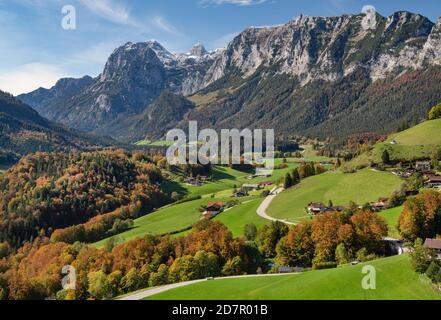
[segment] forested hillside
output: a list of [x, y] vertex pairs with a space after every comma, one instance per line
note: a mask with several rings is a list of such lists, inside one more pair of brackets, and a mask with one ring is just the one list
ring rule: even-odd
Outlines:
[[[230, 128], [275, 128], [278, 135], [301, 135], [323, 139], [345, 139], [353, 134], [359, 134], [371, 132], [382, 134], [393, 132], [402, 124], [412, 125], [426, 118], [428, 110], [441, 100], [441, 92], [438, 88], [441, 77], [441, 70], [438, 66], [424, 70], [415, 71], [398, 76], [391, 76], [386, 79], [373, 82], [366, 71], [359, 70], [335, 82], [328, 82], [321, 80], [312, 82], [302, 87], [298, 87], [298, 82], [285, 75], [276, 75], [268, 76], [268, 71], [262, 70], [245, 81], [231, 78], [225, 83], [219, 81], [199, 94], [197, 108], [191, 110], [179, 126], [185, 128], [188, 124], [188, 120], [197, 120], [201, 127]], [[235, 87], [230, 87], [233, 82]]]
[[85, 150], [89, 151], [94, 150], [108, 146], [116, 146], [122, 145], [110, 138], [103, 138], [88, 134], [78, 132], [52, 122], [40, 116], [37, 112], [27, 105], [22, 103], [11, 95], [7, 93], [0, 91], [0, 164], [14, 164], [20, 157], [29, 153], [40, 151], [60, 151]]
[[39, 235], [50, 236], [53, 230], [83, 223], [98, 215], [110, 213], [122, 206], [130, 206], [130, 217], [135, 218], [165, 204], [167, 199], [156, 184], [160, 182], [162, 178], [161, 173], [153, 164], [139, 161], [135, 162], [122, 152], [95, 152], [91, 153], [39, 153], [27, 156], [21, 159], [19, 163], [0, 177], [0, 241], [7, 241], [14, 246], [20, 246], [24, 241], [31, 240]]
[[[148, 108], [140, 115], [129, 117], [116, 121], [113, 125], [113, 132], [112, 136], [122, 141], [127, 141], [136, 142], [143, 139], [154, 140], [158, 140], [162, 138], [166, 132], [176, 127], [176, 125], [184, 116], [188, 111], [194, 108], [194, 105], [184, 97], [167, 91], [161, 94], [152, 104], [152, 105]], [[97, 133], [106, 133], [99, 130], [97, 130]]]

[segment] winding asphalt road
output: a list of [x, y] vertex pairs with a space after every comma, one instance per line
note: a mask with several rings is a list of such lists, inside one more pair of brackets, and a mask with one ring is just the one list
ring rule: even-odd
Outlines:
[[186, 286], [198, 283], [199, 282], [206, 281], [208, 280], [194, 280], [196, 281], [191, 281], [173, 284], [168, 285], [151, 289], [136, 293], [117, 299], [120, 300], [136, 300], [136, 301], [145, 299], [146, 298], [157, 294], [177, 288]]
[[265, 199], [258, 208], [257, 210], [257, 214], [261, 217], [267, 220], [275, 222], [281, 222], [288, 225], [296, 225], [295, 223], [289, 222], [285, 220], [277, 219], [269, 216], [266, 212], [266, 211], [272, 202], [277, 196], [279, 194], [285, 190], [282, 188], [278, 188], [274, 190], [273, 190], [269, 196], [265, 198]]

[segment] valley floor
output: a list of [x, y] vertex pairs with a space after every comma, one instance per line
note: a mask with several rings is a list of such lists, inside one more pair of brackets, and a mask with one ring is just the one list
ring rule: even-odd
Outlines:
[[[299, 185], [280, 193], [271, 200], [259, 197], [262, 191], [251, 192], [250, 196], [238, 199], [238, 205], [219, 214], [214, 220], [222, 222], [231, 230], [234, 236], [243, 235], [245, 225], [253, 223], [259, 228], [273, 220], [279, 220], [289, 224], [294, 224], [311, 217], [306, 213], [305, 208], [309, 202], [322, 202], [327, 204], [330, 199], [337, 205], [348, 205], [351, 200], [363, 205], [369, 201], [375, 201], [380, 197], [388, 197], [401, 186], [402, 180], [388, 172], [381, 172], [365, 169], [353, 174], [347, 174], [337, 171], [331, 171], [324, 174], [305, 179]], [[148, 234], [172, 234], [176, 236], [185, 234], [202, 216], [200, 207], [210, 202], [215, 201], [227, 202], [232, 200], [233, 188], [239, 187], [244, 183], [259, 183], [266, 178], [247, 179], [248, 174], [225, 167], [215, 167], [214, 172], [215, 180], [198, 187], [177, 183], [166, 186], [175, 190], [184, 190], [190, 196], [201, 196], [201, 199], [163, 207], [152, 213], [136, 220], [133, 228], [114, 237], [119, 243], [142, 237]], [[269, 179], [275, 184], [266, 189], [273, 189], [287, 173], [296, 168], [298, 159], [287, 159], [287, 168], [275, 170], [273, 176]], [[384, 214], [385, 218], [390, 222], [391, 236], [397, 236], [397, 232], [395, 227], [399, 212], [394, 210], [394, 214]], [[104, 247], [108, 238], [93, 244], [99, 248]], [[324, 160], [321, 158], [310, 158], [306, 160]], [[282, 159], [277, 159], [276, 164], [282, 163]]]
[[[174, 204], [161, 208], [154, 212], [135, 220], [134, 228], [114, 237], [118, 242], [125, 242], [150, 234], [158, 235], [171, 233], [178, 236], [184, 233], [203, 217], [199, 209], [202, 205], [206, 205], [209, 202], [227, 202], [233, 200], [232, 196], [234, 188], [238, 188], [245, 183], [259, 183], [263, 181], [271, 180], [275, 184], [288, 173], [298, 166], [296, 162], [301, 159], [287, 159], [287, 168], [274, 170], [274, 175], [270, 178], [261, 177], [252, 179], [248, 179], [249, 174], [228, 168], [224, 167], [215, 167], [213, 172], [214, 180], [201, 186], [192, 186], [182, 183], [170, 183], [165, 186], [168, 192], [177, 191], [182, 192], [191, 197], [197, 196], [201, 196], [201, 199], [191, 201], [178, 204]], [[246, 224], [254, 223], [258, 228], [269, 222], [256, 214], [257, 209], [264, 199], [259, 196], [263, 190], [250, 192], [250, 196], [238, 199], [239, 203], [237, 206], [223, 212], [213, 219], [223, 223], [232, 231], [234, 236], [238, 236], [242, 235]], [[108, 238], [94, 244], [94, 247], [103, 248]], [[324, 159], [322, 158], [308, 158], [308, 161]], [[282, 159], [276, 159], [276, 165], [282, 163]], [[266, 189], [273, 189], [272, 185]]]

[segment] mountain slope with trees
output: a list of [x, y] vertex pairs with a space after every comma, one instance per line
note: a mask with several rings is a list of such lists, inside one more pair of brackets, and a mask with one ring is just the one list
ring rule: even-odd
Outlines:
[[40, 235], [50, 236], [54, 230], [84, 223], [96, 216], [110, 213], [123, 206], [127, 206], [125, 217], [134, 219], [153, 210], [167, 203], [167, 196], [162, 193], [156, 184], [161, 182], [162, 177], [160, 172], [153, 164], [133, 161], [125, 153], [112, 151], [111, 152], [73, 153], [38, 153], [21, 158], [20, 162], [0, 177], [0, 241], [6, 241], [15, 247], [19, 247], [26, 241], [34, 239]]
[[10, 94], [0, 91], [0, 164], [5, 164], [9, 165], [15, 163], [20, 157], [29, 153], [41, 151], [59, 151], [82, 150], [93, 150], [109, 146], [117, 146], [121, 144], [110, 138], [102, 138], [97, 136], [76, 131], [57, 124], [42, 117], [33, 109], [15, 98]]
[[[369, 147], [362, 147], [354, 159], [344, 164], [345, 170], [349, 170], [366, 167], [376, 164], [395, 162], [406, 162], [420, 160], [426, 160], [430, 159], [434, 162], [441, 161], [441, 119], [436, 119], [427, 121], [407, 129], [392, 134], [386, 138]], [[438, 166], [434, 165], [435, 169]]]

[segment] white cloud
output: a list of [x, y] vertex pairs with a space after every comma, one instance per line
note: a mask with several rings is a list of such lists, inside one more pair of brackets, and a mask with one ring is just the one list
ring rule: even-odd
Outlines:
[[261, 4], [267, 2], [267, 0], [200, 0], [199, 3], [201, 6], [205, 7], [213, 5], [218, 5], [229, 4], [241, 6], [245, 6], [256, 5]]
[[66, 73], [60, 68], [56, 66], [40, 63], [32, 63], [23, 65], [8, 71], [7, 69], [0, 74], [0, 90], [8, 92], [16, 95], [30, 92], [40, 87], [49, 88], [53, 86], [60, 78], [66, 77]]
[[98, 0], [100, 1], [92, 0], [78, 0], [91, 11], [101, 17], [109, 21], [126, 26], [130, 26], [138, 28], [143, 28], [144, 26], [132, 16], [130, 10], [125, 6], [112, 0]]
[[131, 14], [131, 10], [126, 6], [113, 0], [78, 0], [93, 13], [109, 21], [114, 23], [139, 29], [145, 32], [153, 33], [153, 29], [159, 30], [174, 35], [180, 35], [179, 31], [171, 23], [161, 16], [156, 16], [144, 20], [138, 19]]
[[178, 35], [180, 34], [175, 27], [164, 18], [165, 17], [159, 16], [157, 16], [152, 19], [151, 20], [151, 24], [156, 28], [171, 34]]

